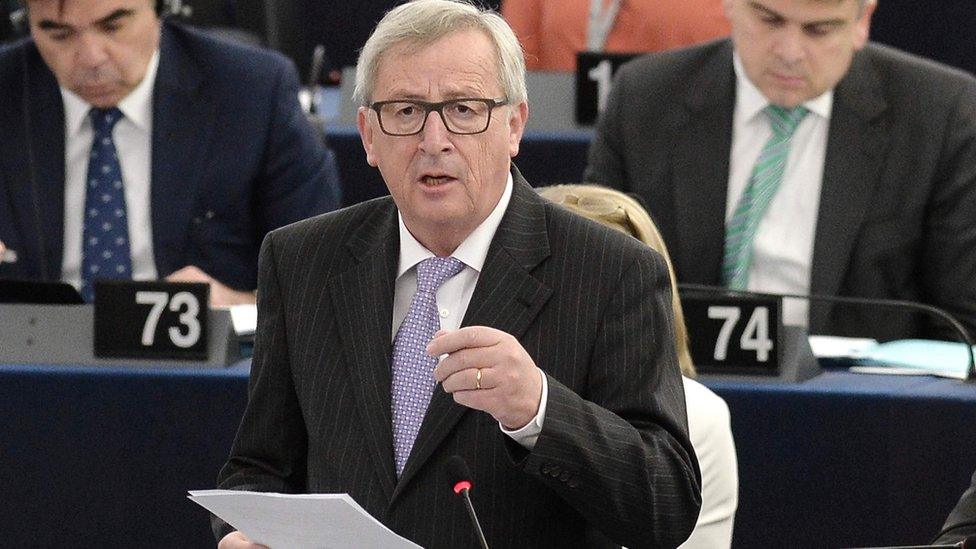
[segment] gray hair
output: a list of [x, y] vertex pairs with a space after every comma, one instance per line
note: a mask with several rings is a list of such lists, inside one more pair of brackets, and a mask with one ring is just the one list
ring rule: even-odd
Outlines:
[[494, 44], [496, 50], [497, 68], [500, 86], [510, 104], [518, 104], [527, 101], [524, 55], [520, 44], [513, 31], [500, 15], [493, 11], [477, 7], [464, 0], [413, 0], [390, 10], [378, 24], [359, 54], [353, 99], [363, 105], [368, 105], [372, 100], [378, 67], [383, 56], [393, 47], [404, 44], [421, 49], [452, 33], [462, 30], [474, 29], [484, 32]]

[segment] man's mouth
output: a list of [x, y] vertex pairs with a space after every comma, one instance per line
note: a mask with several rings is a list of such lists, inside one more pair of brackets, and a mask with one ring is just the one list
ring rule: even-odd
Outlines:
[[420, 181], [423, 185], [433, 187], [454, 181], [457, 179], [444, 175], [425, 175], [420, 178]]
[[787, 74], [789, 73], [773, 73], [773, 77], [782, 84], [785, 84], [789, 86], [799, 86], [805, 84], [805, 80], [802, 76]]

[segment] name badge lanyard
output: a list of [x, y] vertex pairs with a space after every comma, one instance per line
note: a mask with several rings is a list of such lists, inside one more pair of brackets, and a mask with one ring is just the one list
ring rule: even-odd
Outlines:
[[607, 38], [613, 27], [619, 10], [623, 0], [612, 0], [604, 7], [604, 0], [590, 0], [590, 6], [587, 33], [587, 51], [599, 52], [603, 51]]

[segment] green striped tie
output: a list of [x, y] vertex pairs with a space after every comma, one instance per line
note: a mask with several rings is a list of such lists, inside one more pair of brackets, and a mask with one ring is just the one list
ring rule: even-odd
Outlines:
[[792, 137], [796, 128], [809, 111], [803, 106], [789, 109], [769, 104], [764, 111], [769, 118], [773, 134], [766, 143], [752, 171], [749, 182], [738, 203], [732, 217], [727, 223], [723, 263], [723, 281], [730, 289], [746, 289], [748, 281], [748, 274], [751, 261], [753, 240], [760, 222], [780, 184], [784, 173]]

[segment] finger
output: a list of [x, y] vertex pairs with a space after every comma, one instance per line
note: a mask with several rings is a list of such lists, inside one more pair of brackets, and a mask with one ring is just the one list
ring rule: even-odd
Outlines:
[[469, 368], [457, 372], [449, 376], [443, 380], [442, 385], [443, 390], [448, 393], [453, 393], [461, 391], [480, 390], [488, 390], [495, 387], [493, 380], [491, 368]]
[[441, 360], [434, 370], [434, 377], [437, 382], [443, 382], [446, 378], [463, 370], [479, 368], [489, 368], [493, 366], [497, 363], [497, 357], [498, 353], [495, 346], [490, 347], [480, 347], [463, 349], [450, 354]]
[[452, 353], [462, 349], [478, 347], [486, 347], [494, 345], [500, 342], [506, 334], [498, 330], [483, 326], [469, 326], [453, 331], [444, 331], [439, 335], [435, 334], [435, 336], [427, 347], [428, 354], [435, 356]]
[[499, 397], [497, 388], [492, 390], [464, 390], [451, 393], [455, 402], [465, 407], [490, 413], [497, 406]]
[[209, 282], [212, 280], [210, 276], [196, 266], [190, 265], [191, 266], [186, 266], [178, 270], [166, 277], [166, 280], [171, 281], [194, 282]]
[[184, 267], [172, 273], [165, 277], [166, 281], [178, 282], [191, 281], [196, 280], [194, 277], [194, 271], [189, 267]]

